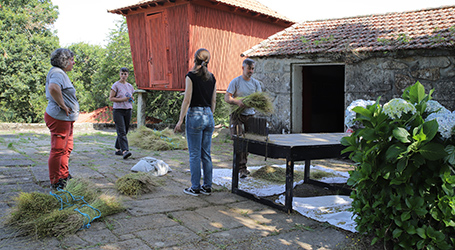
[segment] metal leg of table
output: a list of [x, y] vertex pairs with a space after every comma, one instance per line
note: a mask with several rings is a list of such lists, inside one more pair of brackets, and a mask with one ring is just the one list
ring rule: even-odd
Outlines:
[[238, 189], [239, 175], [239, 162], [240, 160], [238, 156], [237, 158], [237, 153], [239, 150], [239, 142], [237, 138], [235, 139], [234, 140], [234, 147], [233, 152], [234, 150], [233, 157], [233, 164], [232, 179], [232, 183], [231, 192], [233, 192], [233, 193]]
[[308, 183], [308, 182], [310, 178], [310, 170], [311, 160], [305, 160], [304, 178], [304, 183]]
[[292, 212], [293, 194], [293, 183], [294, 165], [294, 161], [288, 158], [287, 156], [286, 163], [286, 184], [285, 203], [285, 210], [288, 214]]

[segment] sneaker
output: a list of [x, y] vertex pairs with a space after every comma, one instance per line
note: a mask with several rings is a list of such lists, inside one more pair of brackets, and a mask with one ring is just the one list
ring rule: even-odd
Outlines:
[[200, 190], [195, 190], [190, 187], [189, 188], [185, 188], [183, 191], [184, 193], [195, 196], [199, 196], [200, 192]]
[[206, 187], [202, 186], [200, 192], [201, 193], [205, 195], [210, 195], [212, 191], [211, 188]]
[[59, 182], [61, 182], [63, 184], [63, 188], [65, 188], [68, 183], [69, 180], [73, 178], [69, 173], [68, 176], [65, 178], [64, 179], [60, 179]]
[[72, 174], [68, 174], [67, 178], [63, 179], [64, 181], [68, 181], [73, 178], [71, 175]]
[[123, 159], [126, 159], [132, 155], [133, 154], [129, 151], [127, 151], [123, 153]]
[[239, 171], [239, 177], [241, 178], [245, 178], [251, 173], [246, 169], [242, 169], [240, 170]]
[[62, 190], [65, 188], [66, 184], [66, 183], [63, 179], [59, 179], [59, 181], [57, 183], [53, 184], [51, 184], [51, 187], [52, 189], [57, 191]]
[[117, 151], [115, 151], [115, 155], [123, 155], [123, 152], [122, 154], [121, 150]]

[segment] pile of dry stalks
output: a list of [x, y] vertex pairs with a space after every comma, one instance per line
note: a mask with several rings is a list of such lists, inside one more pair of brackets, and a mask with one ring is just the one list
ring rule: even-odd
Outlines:
[[131, 173], [124, 176], [120, 178], [116, 181], [115, 186], [118, 192], [125, 195], [132, 196], [137, 196], [152, 191], [154, 187], [162, 185], [162, 181], [157, 178], [160, 178], [152, 175], [152, 174], [144, 172], [139, 172], [137, 173]]
[[245, 107], [240, 107], [236, 105], [231, 107], [233, 107], [232, 113], [235, 114], [239, 115], [244, 111], [246, 107], [252, 107], [253, 108], [257, 111], [261, 113], [266, 115], [270, 114], [274, 112], [273, 105], [271, 101], [271, 98], [264, 92], [256, 92], [252, 94], [241, 98], [243, 103], [247, 106]]
[[[28, 193], [21, 193], [16, 199], [16, 205], [11, 213], [5, 221], [6, 224], [15, 228], [21, 234], [25, 234], [34, 236], [38, 238], [51, 236], [60, 237], [74, 233], [80, 229], [88, 226], [91, 221], [95, 218], [100, 218], [123, 211], [125, 209], [118, 197], [114, 195], [103, 193], [90, 181], [76, 178], [69, 181], [67, 186], [64, 191], [56, 191], [52, 193], [55, 195], [36, 192]], [[61, 203], [57, 197], [61, 197]]]
[[176, 150], [183, 149], [187, 149], [187, 143], [185, 138], [181, 135], [175, 134], [172, 129], [167, 128], [161, 131], [150, 129], [144, 126], [142, 126], [130, 133], [129, 132], [128, 139], [130, 144], [138, 147], [143, 149], [147, 149], [157, 151]]
[[[282, 184], [286, 183], [286, 168], [267, 166], [262, 167], [255, 171], [251, 175], [252, 177], [261, 179], [273, 182]], [[310, 173], [312, 179], [319, 180], [325, 177], [332, 177], [336, 176], [335, 174], [316, 169], [312, 169]], [[294, 181], [297, 182], [304, 179], [304, 171], [294, 171]]]

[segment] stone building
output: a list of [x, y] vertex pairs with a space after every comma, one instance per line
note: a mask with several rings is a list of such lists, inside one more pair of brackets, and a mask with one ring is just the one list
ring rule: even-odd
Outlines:
[[455, 6], [444, 7], [405, 12], [363, 16], [349, 18], [309, 21], [298, 23], [270, 37], [242, 54], [257, 61], [255, 77], [263, 82], [265, 90], [272, 96], [276, 112], [268, 118], [270, 132], [274, 133], [343, 132], [345, 108], [355, 99], [375, 100], [381, 96], [381, 104], [393, 98], [400, 97], [404, 89], [418, 81], [424, 85], [427, 91], [434, 89], [433, 98], [450, 110], [455, 110]]

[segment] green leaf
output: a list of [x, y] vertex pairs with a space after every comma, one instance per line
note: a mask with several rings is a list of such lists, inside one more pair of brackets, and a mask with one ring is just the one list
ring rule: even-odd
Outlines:
[[439, 126], [436, 120], [433, 120], [426, 122], [422, 124], [423, 129], [423, 133], [425, 134], [427, 138], [426, 139], [427, 141], [431, 141], [434, 138], [438, 131]]
[[396, 217], [394, 220], [395, 224], [399, 227], [402, 227], [403, 223], [399, 218], [400, 217]]
[[421, 155], [425, 158], [429, 160], [435, 161], [443, 158], [447, 156], [447, 154], [445, 150], [443, 145], [438, 143], [428, 143], [418, 150]]
[[399, 127], [393, 130], [393, 136], [398, 140], [403, 143], [409, 143], [411, 142], [408, 137], [410, 136], [409, 132], [406, 129]]
[[362, 130], [359, 134], [359, 136], [360, 136], [364, 137], [362, 138], [368, 141], [375, 140], [377, 139], [377, 137], [375, 133], [375, 130], [370, 128], [366, 128]]
[[405, 211], [405, 212], [401, 214], [401, 219], [402, 221], [406, 221], [410, 219], [411, 217], [411, 211]]
[[418, 104], [426, 97], [425, 90], [422, 84], [418, 81], [415, 84], [406, 88], [403, 93], [402, 96], [403, 99], [406, 100], [411, 103], [416, 103]]
[[420, 240], [418, 241], [416, 247], [417, 245], [417, 249], [423, 249], [426, 243], [425, 240]]
[[410, 159], [412, 160], [414, 164], [417, 168], [424, 164], [425, 164], [426, 160], [425, 159], [422, 155], [418, 154], [416, 154]]
[[426, 230], [426, 234], [429, 235], [427, 236], [437, 242], [444, 240], [445, 237], [443, 233], [437, 230], [430, 226], [428, 226]]
[[413, 137], [412, 137], [415, 141], [422, 142], [427, 140], [427, 137], [423, 131], [422, 127], [416, 127], [413, 132]]
[[396, 162], [399, 158], [399, 157], [402, 153], [406, 152], [406, 146], [402, 144], [393, 144], [387, 149], [386, 154], [386, 160], [392, 162]]
[[426, 237], [427, 239], [426, 232], [425, 228], [417, 228], [416, 231], [419, 236], [423, 239], [426, 239]]
[[417, 232], [414, 226], [412, 225], [410, 226], [406, 229], [406, 231], [407, 233], [412, 235], [417, 233]]
[[403, 230], [399, 228], [397, 228], [393, 231], [392, 236], [393, 234], [393, 238], [397, 238], [402, 234]]
[[454, 189], [450, 184], [446, 183], [445, 183], [441, 186], [445, 193], [446, 194], [449, 196], [453, 196], [454, 194]]
[[342, 137], [340, 141], [343, 146], [350, 146], [355, 144], [355, 141], [353, 143], [353, 139], [355, 140], [355, 138], [350, 136], [345, 136], [347, 137]]
[[372, 112], [367, 109], [363, 107], [358, 106], [356, 107], [355, 107], [351, 110], [361, 115], [365, 118], [367, 118], [367, 120], [371, 120], [372, 116]]
[[419, 208], [414, 210], [417, 215], [420, 216], [424, 216], [428, 213], [427, 209], [423, 208]]
[[448, 145], [445, 149], [445, 150], [447, 154], [446, 158], [445, 156], [445, 161], [449, 162], [450, 164], [455, 165], [455, 146], [453, 145]]
[[410, 185], [406, 185], [405, 187], [405, 191], [407, 194], [412, 196], [413, 194], [414, 196], [414, 190], [412, 186]]
[[378, 242], [379, 238], [380, 237], [374, 237], [371, 243], [371, 247], [372, 246]]
[[397, 172], [402, 173], [406, 167], [408, 163], [408, 159], [406, 158], [402, 158], [398, 161], [397, 168]]

